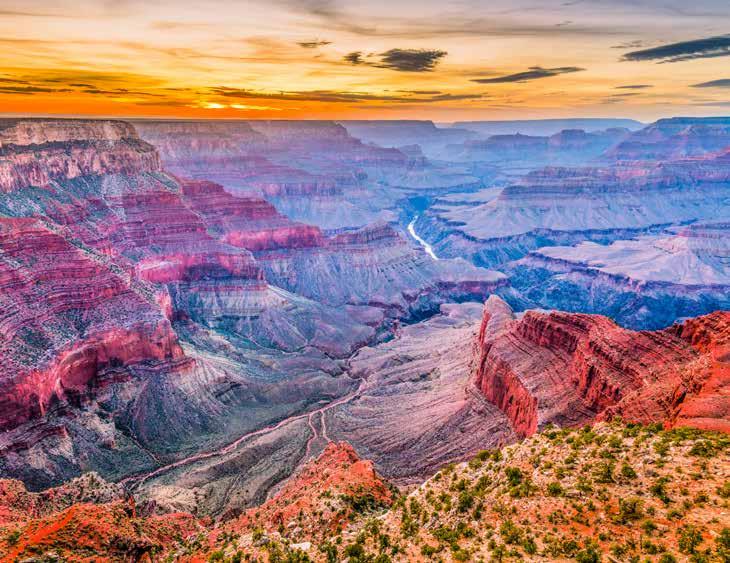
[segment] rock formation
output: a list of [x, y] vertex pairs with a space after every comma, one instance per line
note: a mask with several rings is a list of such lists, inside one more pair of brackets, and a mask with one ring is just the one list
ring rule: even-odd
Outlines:
[[595, 313], [609, 316], [621, 324], [634, 328], [663, 328], [679, 318], [694, 316], [730, 307], [730, 270], [727, 265], [730, 254], [730, 226], [724, 220], [668, 229], [667, 234], [642, 236], [632, 240], [620, 240], [607, 245], [585, 242], [576, 246], [544, 247], [507, 266], [511, 283], [522, 291], [526, 297], [543, 306], [565, 310]]
[[581, 425], [596, 418], [608, 418], [620, 415], [631, 421], [699, 426], [703, 428], [728, 430], [727, 401], [730, 372], [726, 350], [730, 337], [730, 314], [719, 312], [663, 331], [651, 332], [635, 332], [621, 328], [605, 317], [570, 313], [528, 311], [518, 319], [507, 304], [494, 295], [485, 304], [484, 315], [477, 343], [474, 383], [488, 400], [496, 405], [507, 415], [516, 431], [522, 435], [529, 435], [550, 423], [565, 426]]

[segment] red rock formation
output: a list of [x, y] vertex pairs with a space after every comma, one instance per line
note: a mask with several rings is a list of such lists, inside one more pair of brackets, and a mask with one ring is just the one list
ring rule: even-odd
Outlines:
[[293, 249], [320, 246], [324, 241], [323, 235], [317, 227], [293, 222], [278, 213], [275, 207], [262, 199], [250, 197], [236, 197], [228, 193], [220, 185], [205, 181], [183, 180], [181, 183], [185, 199], [192, 209], [203, 218], [208, 229], [214, 231], [226, 243], [253, 251], [272, 250], [282, 248]]
[[605, 317], [572, 313], [528, 311], [518, 319], [506, 304], [497, 297], [490, 297], [485, 306], [484, 316], [476, 348], [475, 384], [485, 396], [507, 414], [517, 432], [527, 436], [549, 422], [565, 425], [576, 425], [598, 418], [608, 418], [618, 415], [639, 422], [661, 421], [669, 425], [686, 424], [708, 428], [727, 429], [727, 397], [730, 374], [726, 351], [730, 332], [730, 313], [715, 313], [663, 331], [651, 332], [635, 332], [621, 328]]
[[141, 517], [137, 514], [133, 499], [125, 499], [121, 487], [106, 484], [95, 476], [89, 474], [67, 485], [38, 494], [28, 492], [20, 481], [0, 480], [0, 561], [7, 562], [42, 556], [67, 561], [97, 560], [106, 561], [148, 560], [155, 551], [171, 547], [178, 541], [202, 529], [201, 525], [189, 514], [169, 514], [162, 516]]
[[5, 429], [43, 414], [55, 400], [84, 396], [87, 386], [104, 367], [128, 365], [148, 361], [162, 361], [182, 356], [182, 351], [168, 321], [158, 307], [150, 290], [140, 285], [123, 272], [116, 273], [102, 257], [73, 245], [67, 239], [32, 219], [0, 219], [0, 376], [3, 392], [0, 402], [0, 428]]
[[345, 527], [358, 510], [389, 506], [394, 500], [392, 491], [376, 472], [371, 461], [360, 459], [354, 449], [348, 443], [329, 443], [319, 458], [310, 462], [291, 478], [275, 496], [260, 506], [250, 509], [236, 520], [225, 526], [225, 530], [239, 531], [260, 527], [269, 532], [276, 531], [281, 525], [292, 529], [291, 522], [299, 529], [293, 534], [299, 539], [324, 538], [329, 534]]

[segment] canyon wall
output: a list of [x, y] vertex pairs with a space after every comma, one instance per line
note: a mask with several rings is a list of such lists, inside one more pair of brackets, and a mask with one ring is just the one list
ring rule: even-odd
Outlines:
[[669, 426], [677, 424], [724, 430], [728, 429], [726, 400], [730, 381], [727, 347], [730, 340], [730, 313], [718, 312], [663, 331], [636, 332], [621, 328], [606, 317], [573, 313], [528, 311], [519, 317], [498, 297], [492, 296], [485, 305], [483, 320], [475, 348], [474, 384], [488, 400], [498, 406], [508, 417], [518, 434], [529, 435], [550, 423], [573, 426], [599, 419], [621, 415], [628, 420], [645, 423], [661, 422]]

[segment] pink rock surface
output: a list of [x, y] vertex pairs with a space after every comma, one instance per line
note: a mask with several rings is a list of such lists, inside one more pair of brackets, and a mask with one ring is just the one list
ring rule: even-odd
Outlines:
[[101, 257], [72, 245], [66, 239], [32, 219], [0, 219], [0, 328], [0, 378], [3, 388], [0, 412], [0, 428], [6, 429], [43, 414], [56, 399], [68, 399], [74, 401], [88, 393], [87, 387], [101, 369], [152, 361], [165, 361], [183, 356], [182, 351], [169, 322], [147, 290], [127, 275], [113, 272]]

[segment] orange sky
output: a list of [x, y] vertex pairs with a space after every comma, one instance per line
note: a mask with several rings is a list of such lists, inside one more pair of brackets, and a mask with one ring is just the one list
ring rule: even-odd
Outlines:
[[425, 118], [441, 121], [578, 116], [624, 116], [648, 120], [667, 115], [717, 115], [730, 113], [730, 4], [725, 0], [697, 0], [690, 4], [676, 0], [499, 0], [417, 1], [246, 0], [0, 0], [0, 114], [194, 117], [207, 118]]

